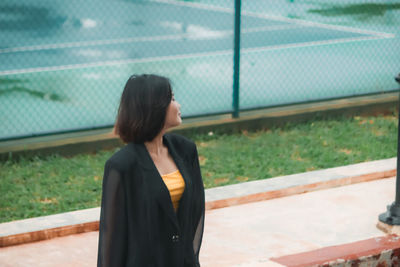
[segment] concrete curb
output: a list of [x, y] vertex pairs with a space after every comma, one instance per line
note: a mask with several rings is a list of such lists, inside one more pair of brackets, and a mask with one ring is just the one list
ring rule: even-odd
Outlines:
[[[215, 209], [287, 196], [363, 182], [392, 177], [396, 175], [396, 158], [387, 159], [321, 170], [285, 176], [214, 188], [206, 189], [206, 210]], [[98, 225], [100, 208], [88, 209], [10, 222], [0, 224], [0, 247], [5, 247], [59, 237], [74, 234], [98, 230]]]
[[324, 189], [380, 179], [396, 176], [396, 158], [368, 162], [302, 173], [256, 181], [249, 182], [232, 185], [213, 188], [206, 190], [206, 209], [213, 209], [248, 203], [282, 197]]

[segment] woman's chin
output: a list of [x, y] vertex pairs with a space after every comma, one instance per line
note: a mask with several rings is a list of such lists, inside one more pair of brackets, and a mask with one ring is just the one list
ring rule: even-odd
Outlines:
[[173, 124], [168, 124], [170, 125], [165, 126], [165, 130], [167, 130], [178, 126], [182, 124], [182, 120], [180, 118], [180, 120]]

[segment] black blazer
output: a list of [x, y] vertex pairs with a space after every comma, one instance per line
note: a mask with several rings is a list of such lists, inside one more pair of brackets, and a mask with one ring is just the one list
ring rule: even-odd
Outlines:
[[173, 134], [165, 134], [163, 140], [182, 175], [185, 182], [185, 188], [179, 206], [178, 213], [174, 211], [169, 192], [151, 158], [144, 144], [129, 143], [117, 152], [106, 162], [104, 172], [99, 235], [98, 258], [98, 266], [104, 266], [117, 267], [122, 266], [145, 267], [149, 266], [158, 267], [178, 267], [199, 266], [199, 252], [203, 233], [205, 205], [204, 189], [198, 159], [197, 149], [194, 143], [181, 136]]

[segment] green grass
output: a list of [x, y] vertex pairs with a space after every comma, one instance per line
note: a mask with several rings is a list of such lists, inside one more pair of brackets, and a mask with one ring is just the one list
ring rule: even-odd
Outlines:
[[392, 157], [396, 156], [397, 138], [397, 122], [395, 116], [387, 116], [383, 117], [370, 117], [364, 118], [360, 117], [313, 121], [309, 123], [294, 125], [289, 125], [281, 129], [275, 129], [250, 133], [243, 132], [239, 135], [226, 135], [209, 138], [199, 137], [198, 145], [200, 158], [203, 163], [203, 176], [206, 187], [229, 184], [250, 180], [255, 180], [327, 168]]
[[[197, 142], [204, 183], [206, 188], [320, 169], [394, 157], [397, 150], [397, 117], [393, 114], [377, 117], [359, 117], [327, 119], [298, 124], [289, 124], [284, 127], [254, 132], [243, 131], [239, 134], [228, 135], [224, 134], [200, 135], [191, 137]], [[45, 215], [99, 206], [101, 195], [101, 186], [104, 163], [115, 151], [102, 151], [95, 154], [83, 154], [68, 159], [57, 155], [44, 158], [38, 157], [0, 163], [0, 201], [0, 222]]]

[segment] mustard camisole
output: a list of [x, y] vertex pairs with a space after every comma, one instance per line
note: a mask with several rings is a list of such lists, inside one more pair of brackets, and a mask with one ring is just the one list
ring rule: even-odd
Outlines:
[[181, 198], [184, 191], [185, 185], [184, 179], [178, 169], [177, 171], [167, 174], [161, 176], [163, 180], [169, 191], [172, 202], [175, 212], [177, 212], [179, 206], [179, 202]]

